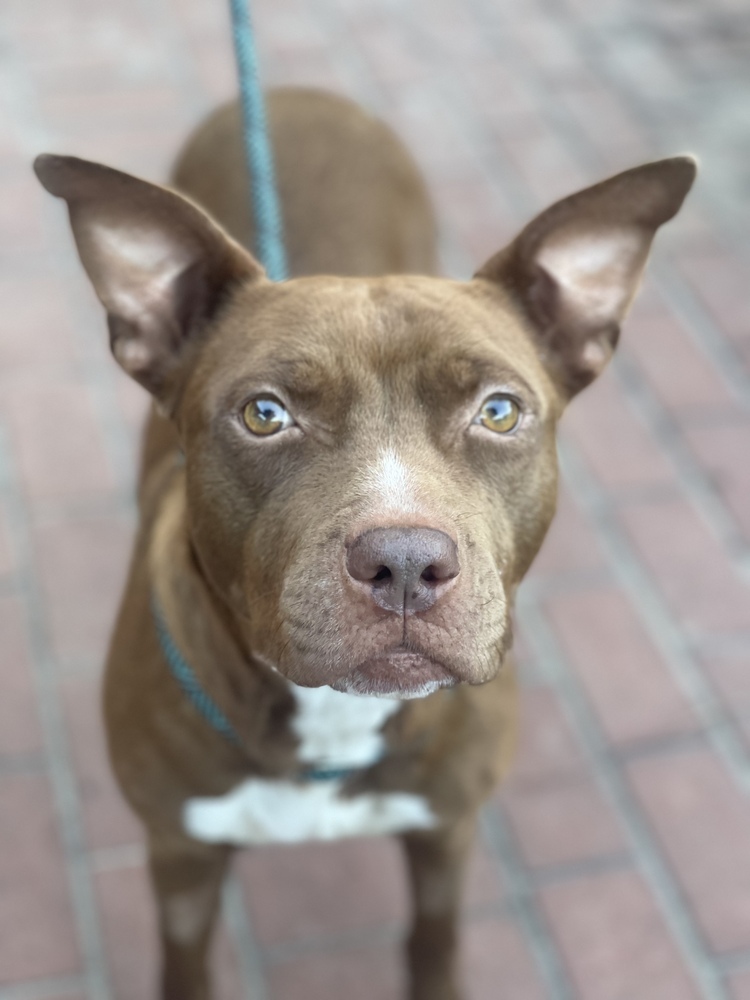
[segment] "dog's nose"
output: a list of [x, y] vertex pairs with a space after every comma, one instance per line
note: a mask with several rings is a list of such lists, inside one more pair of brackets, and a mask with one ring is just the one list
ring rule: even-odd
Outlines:
[[423, 611], [432, 606], [444, 590], [446, 584], [457, 576], [460, 570], [457, 546], [447, 534], [439, 530], [425, 528], [391, 527], [371, 529], [358, 536], [348, 548], [347, 569], [350, 576], [368, 586], [373, 599], [380, 607], [400, 614]]

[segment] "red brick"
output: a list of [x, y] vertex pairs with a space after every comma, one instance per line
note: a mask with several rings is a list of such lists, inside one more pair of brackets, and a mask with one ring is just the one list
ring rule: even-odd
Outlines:
[[519, 788], [511, 780], [503, 789], [501, 797], [512, 824], [521, 851], [527, 863], [532, 867], [558, 865], [590, 859], [625, 850], [625, 846], [614, 815], [592, 780], [582, 776], [548, 786]]
[[[109, 971], [117, 1000], [138, 1000], [155, 995], [155, 986], [158, 980], [159, 949], [155, 908], [146, 871], [142, 866], [99, 872], [96, 877], [96, 888]], [[234, 1000], [242, 994], [236, 953], [224, 927], [220, 923], [216, 939], [212, 945], [211, 968], [216, 986], [217, 1000]]]
[[40, 253], [45, 247], [46, 239], [42, 222], [43, 216], [44, 192], [29, 169], [4, 174], [2, 179], [3, 197], [0, 201], [0, 232], [4, 233], [0, 249], [0, 260], [12, 261], [28, 255]]
[[462, 976], [467, 988], [467, 1000], [497, 1000], [501, 996], [503, 1000], [544, 1000], [545, 992], [527, 947], [516, 926], [508, 920], [493, 918], [471, 923], [463, 927], [461, 956], [463, 969]]
[[240, 858], [238, 868], [256, 931], [263, 944], [274, 945], [372, 927], [384, 922], [403, 921], [407, 913], [406, 879], [398, 844], [393, 838], [344, 840], [334, 843], [311, 843], [298, 846], [270, 846], [248, 852]]
[[679, 418], [689, 421], [699, 421], [705, 411], [732, 405], [732, 397], [726, 384], [710, 360], [691, 339], [675, 317], [659, 302], [646, 309], [640, 310], [627, 325], [623, 337], [623, 351], [635, 357], [639, 366], [662, 402]]
[[720, 952], [750, 948], [750, 802], [734, 784], [724, 768], [709, 750], [697, 750], [674, 756], [639, 760], [632, 763], [629, 771], [634, 787], [660, 838], [664, 850], [677, 874], [695, 915], [712, 947]]
[[533, 565], [532, 575], [535, 577], [562, 572], [603, 570], [604, 566], [601, 550], [591, 525], [574, 503], [567, 488], [562, 486], [559, 494], [556, 514], [549, 532]]
[[[227, 57], [226, 46], [223, 40], [220, 44], [206, 44], [206, 39], [202, 38], [200, 43], [193, 46], [192, 54], [195, 64], [195, 74], [203, 92], [214, 103], [222, 102], [236, 96], [236, 69], [231, 59]], [[274, 82], [269, 79], [269, 83]]]
[[137, 383], [123, 372], [117, 371], [115, 375], [117, 398], [120, 412], [128, 425], [134, 433], [139, 436], [148, 413], [151, 401], [150, 395]]
[[[75, 155], [113, 165], [122, 170], [157, 183], [166, 182], [176, 152], [184, 141], [187, 129], [170, 119], [159, 123], [140, 122], [135, 118], [130, 125], [119, 126], [116, 122], [103, 122], [95, 132], [82, 129], [73, 142]], [[103, 349], [107, 342], [105, 319], [102, 311], [100, 323], [93, 329]]]
[[419, 50], [409, 44], [408, 38], [393, 33], [388, 22], [376, 26], [372, 24], [359, 34], [359, 40], [366, 58], [371, 62], [373, 71], [377, 78], [387, 86], [400, 86], [425, 78], [429, 70], [419, 58]]
[[631, 605], [620, 591], [612, 587], [598, 587], [590, 590], [556, 595], [545, 601], [545, 610], [557, 633], [571, 668], [581, 679], [603, 727], [611, 740], [619, 744], [695, 729], [696, 720], [661, 656], [650, 640]]
[[420, 88], [410, 99], [405, 95], [388, 116], [389, 124], [395, 129], [418, 158], [420, 163], [428, 164], [431, 176], [463, 176], [466, 170], [466, 158], [467, 142], [460, 122], [446, 112], [445, 104], [433, 91]]
[[474, 908], [485, 908], [494, 904], [500, 905], [502, 894], [502, 889], [497, 865], [481, 841], [477, 839], [472, 852], [466, 872], [464, 888], [464, 908], [467, 912]]
[[0, 755], [8, 755], [28, 753], [42, 749], [42, 740], [37, 712], [28, 641], [22, 607], [17, 599], [12, 597], [0, 597], [0, 683]]
[[731, 654], [713, 654], [705, 656], [702, 661], [705, 670], [731, 713], [737, 716], [745, 715], [750, 717], [750, 652], [744, 650]]
[[116, 786], [109, 764], [102, 717], [100, 674], [92, 675], [85, 674], [70, 676], [63, 681], [62, 690], [79, 796], [82, 809], [87, 842], [90, 849], [117, 847], [140, 842], [143, 838], [141, 825], [122, 798]]
[[578, 1000], [698, 1000], [698, 993], [693, 985], [651, 896], [638, 874], [623, 872], [587, 877], [546, 887], [541, 893], [542, 902], [573, 979]]
[[[414, 4], [420, 37], [429, 38], [438, 51], [444, 51], [448, 45], [455, 63], [469, 61], [475, 58], [492, 54], [493, 48], [486, 32], [485, 26], [472, 8], [458, 0], [433, 0], [429, 3], [423, 1]], [[431, 69], [428, 61], [427, 70]]]
[[611, 373], [606, 373], [580, 397], [573, 400], [563, 419], [562, 427], [565, 437], [570, 436], [583, 453], [600, 482], [610, 490], [667, 484], [674, 480], [674, 472], [644, 422], [644, 417], [626, 398]]
[[706, 245], [698, 252], [693, 250], [681, 256], [681, 266], [706, 306], [720, 327], [735, 343], [745, 357], [750, 361], [750, 304], [747, 293], [747, 278], [746, 271], [741, 262], [718, 244]]
[[520, 709], [519, 744], [516, 756], [511, 769], [510, 778], [517, 789], [547, 787], [582, 776], [585, 772], [585, 764], [580, 747], [561, 709], [560, 703], [550, 689], [539, 687], [522, 689]]
[[11, 574], [16, 568], [15, 554], [11, 542], [11, 537], [7, 518], [1, 506], [0, 509], [0, 578]]
[[689, 630], [719, 631], [750, 628], [750, 588], [733, 570], [719, 543], [694, 509], [680, 497], [630, 505], [621, 509], [621, 516], [638, 551], [683, 626]]
[[94, 517], [86, 519], [69, 518], [41, 523], [35, 528], [36, 552], [46, 598], [47, 610], [55, 652], [61, 658], [103, 659], [127, 567], [132, 531], [130, 519], [121, 517]]
[[502, 139], [502, 148], [523, 181], [529, 188], [539, 210], [546, 208], [551, 202], [568, 195], [592, 182], [595, 178], [587, 176], [550, 129], [536, 117], [523, 132]]
[[596, 147], [604, 169], [609, 172], [619, 171], [648, 158], [653, 151], [650, 143], [641, 125], [633, 116], [626, 105], [593, 75], [584, 72], [580, 64], [571, 79], [562, 81], [556, 88], [556, 97]]
[[180, 102], [175, 90], [168, 85], [156, 86], [123, 86], [100, 86], [79, 91], [61, 90], [44, 95], [40, 103], [42, 113], [55, 120], [58, 128], [64, 129], [66, 134], [74, 139], [81, 132], [88, 136], [102, 127], [106, 131], [112, 128], [112, 108], [114, 103], [117, 107], [117, 128], [124, 130], [134, 124], [137, 128], [166, 126], [180, 114]]
[[31, 501], [110, 490], [113, 485], [112, 471], [103, 440], [85, 384], [49, 378], [29, 378], [6, 388], [2, 405], [8, 417], [12, 445], [18, 461], [25, 491]]
[[687, 428], [685, 434], [689, 445], [711, 479], [715, 487], [739, 525], [746, 538], [750, 542], [750, 462], [744, 459], [750, 452], [750, 420], [738, 413], [730, 423], [701, 427]]
[[382, 1000], [403, 996], [405, 978], [400, 946], [394, 944], [383, 946], [374, 944], [368, 948], [363, 947], [346, 950], [315, 952], [271, 968], [269, 975], [274, 1000], [328, 1000], [350, 997], [360, 1000]]
[[441, 179], [439, 184], [440, 198], [446, 223], [467, 254], [473, 268], [477, 269], [490, 257], [513, 238], [516, 228], [512, 221], [504, 215], [501, 205], [488, 179], [479, 169], [466, 171], [462, 174]]
[[75, 936], [73, 915], [68, 895], [63, 853], [58, 837], [55, 814], [47, 781], [42, 775], [0, 775], [0, 952], [0, 984], [71, 974], [79, 969], [79, 953]]
[[570, 39], [565, 22], [561, 19], [552, 19], [546, 12], [537, 14], [532, 12], [528, 17], [514, 21], [512, 32], [514, 44], [524, 50], [527, 58], [536, 65], [540, 76], [554, 81], [556, 86], [567, 79], [577, 79], [581, 72], [581, 60], [574, 46], [570, 44]]
[[[0, 298], [2, 298], [5, 320], [0, 326], [0, 354], [3, 358], [0, 373], [0, 384], [13, 387], [21, 371], [34, 373], [35, 380], [42, 370], [75, 360], [78, 353], [72, 321], [64, 290], [48, 271], [40, 267], [37, 274], [12, 276], [5, 274], [0, 280]], [[54, 427], [59, 425], [60, 417], [56, 414], [50, 422]]]
[[[537, 107], [521, 79], [491, 51], [488, 55], [476, 54], [466, 66], [463, 79], [471, 100], [480, 105], [484, 102], [485, 123], [487, 128], [502, 141], [508, 135], [526, 130], [537, 117]], [[487, 102], [488, 95], [501, 94], [502, 99]]]
[[750, 970], [733, 974], [727, 978], [727, 984], [729, 988], [729, 992], [732, 1000], [750, 1000]]

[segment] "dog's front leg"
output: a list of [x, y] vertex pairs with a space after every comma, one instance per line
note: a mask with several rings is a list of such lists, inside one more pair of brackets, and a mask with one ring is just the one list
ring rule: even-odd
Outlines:
[[228, 847], [204, 844], [185, 838], [170, 836], [152, 836], [149, 841], [149, 865], [158, 908], [162, 946], [162, 985], [161, 1000], [207, 1000], [210, 994], [206, 963], [208, 947], [219, 904], [221, 887], [231, 853]]
[[459, 1000], [460, 995], [457, 983], [457, 933], [463, 876], [475, 829], [474, 816], [434, 831], [405, 834], [403, 839], [410, 876], [413, 900], [413, 923], [407, 946], [410, 986], [409, 1000]]

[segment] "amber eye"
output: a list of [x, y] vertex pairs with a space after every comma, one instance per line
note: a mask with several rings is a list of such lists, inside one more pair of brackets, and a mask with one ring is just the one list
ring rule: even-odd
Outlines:
[[490, 430], [497, 433], [510, 433], [519, 423], [521, 412], [518, 403], [513, 399], [505, 395], [498, 394], [490, 397], [484, 401], [477, 417], [477, 421]]
[[246, 426], [255, 436], [267, 436], [272, 435], [290, 426], [294, 423], [289, 413], [279, 401], [271, 397], [258, 397], [248, 401], [243, 410], [243, 419]]

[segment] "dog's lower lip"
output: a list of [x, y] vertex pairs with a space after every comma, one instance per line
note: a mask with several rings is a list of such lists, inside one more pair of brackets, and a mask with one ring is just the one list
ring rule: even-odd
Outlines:
[[359, 694], [410, 698], [422, 696], [443, 687], [455, 686], [457, 678], [443, 666], [423, 654], [402, 649], [395, 649], [376, 654], [361, 663], [334, 685], [337, 689]]

